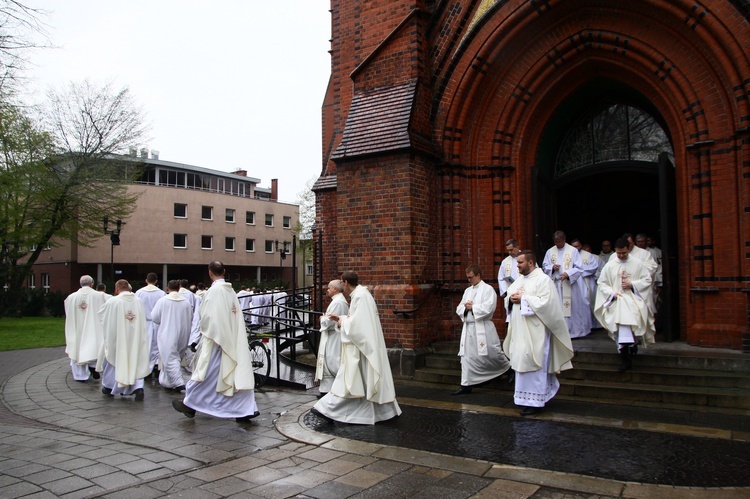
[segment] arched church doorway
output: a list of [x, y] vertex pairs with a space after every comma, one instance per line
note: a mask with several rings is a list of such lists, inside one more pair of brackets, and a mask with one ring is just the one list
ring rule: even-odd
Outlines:
[[575, 238], [589, 244], [595, 254], [600, 253], [602, 240], [614, 241], [624, 233], [642, 233], [651, 236], [670, 260], [665, 263], [663, 256], [663, 292], [657, 328], [668, 342], [678, 337], [678, 281], [676, 277], [676, 216], [673, 156], [670, 140], [659, 114], [643, 97], [630, 89], [623, 89], [615, 82], [591, 82], [564, 102], [548, 125], [538, 156], [539, 161], [534, 173], [534, 227], [536, 250], [541, 254], [552, 245], [552, 232], [563, 229], [570, 241]]

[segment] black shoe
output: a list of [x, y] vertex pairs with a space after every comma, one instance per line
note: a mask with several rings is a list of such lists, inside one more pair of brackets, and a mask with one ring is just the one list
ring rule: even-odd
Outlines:
[[310, 411], [312, 414], [324, 420], [329, 423], [334, 423], [333, 419], [326, 416], [313, 407]]
[[184, 385], [180, 385], [180, 386], [169, 389], [170, 390], [176, 393], [180, 393], [185, 391], [186, 390], [186, 386]]
[[77, 382], [81, 383], [85, 383], [89, 380], [74, 380]]
[[327, 393], [328, 392], [323, 392], [319, 393], [316, 397], [319, 399], [323, 398]]
[[143, 388], [139, 388], [135, 390], [134, 390], [133, 394], [135, 397], [135, 401], [143, 401], [144, 399], [144, 392]]
[[114, 397], [115, 396], [111, 394], [112, 390], [106, 387], [102, 387], [101, 392], [106, 395], [112, 397]]
[[248, 415], [243, 417], [239, 417], [235, 418], [236, 423], [237, 422], [248, 422], [252, 419], [258, 416], [259, 416], [260, 412], [259, 411], [255, 411], [253, 415]]
[[96, 380], [100, 379], [100, 375], [96, 370], [95, 368], [89, 366], [89, 370], [93, 379]]
[[637, 355], [638, 353], [638, 346], [639, 345], [635, 344], [629, 347], [631, 357], [633, 357]]
[[187, 417], [192, 419], [195, 415], [196, 411], [193, 409], [185, 405], [182, 400], [173, 400], [172, 403], [173, 408], [179, 412], [183, 413]]
[[458, 395], [471, 394], [472, 392], [472, 387], [468, 386], [464, 386], [462, 385], [458, 390], [450, 394], [453, 395]]
[[623, 346], [620, 352], [620, 356], [622, 363], [617, 372], [624, 372], [629, 370], [632, 368], [632, 364], [630, 346]]
[[514, 384], [515, 380], [515, 372], [511, 367], [506, 374], [507, 377], [506, 380], [508, 384]]
[[526, 406], [520, 413], [520, 415], [525, 417], [526, 416], [534, 415], [540, 413], [543, 409], [539, 407], [532, 407]]

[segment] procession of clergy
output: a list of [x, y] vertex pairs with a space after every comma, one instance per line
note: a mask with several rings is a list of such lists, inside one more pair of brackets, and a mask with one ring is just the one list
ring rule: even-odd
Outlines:
[[[520, 249], [518, 241], [511, 239], [506, 245], [509, 255], [502, 263], [498, 274], [498, 289], [506, 310], [507, 333], [501, 345], [493, 319], [497, 304], [497, 291], [483, 280], [480, 267], [472, 264], [465, 270], [469, 285], [455, 311], [463, 324], [458, 354], [461, 358], [461, 386], [453, 395], [470, 394], [472, 388], [504, 375], [515, 384], [514, 400], [524, 417], [538, 413], [560, 388], [556, 374], [572, 367], [572, 339], [588, 335], [594, 325], [604, 327], [616, 343], [622, 359], [621, 372], [630, 368], [639, 343], [644, 346], [654, 342], [656, 299], [660, 278], [660, 256], [646, 249], [647, 237], [626, 235], [616, 241], [614, 250], [606, 240], [598, 257], [590, 253], [577, 239], [568, 245], [563, 231], [554, 233], [554, 246], [547, 251], [540, 268], [534, 252]], [[169, 281], [166, 293], [157, 287], [157, 275], [149, 273], [146, 286], [133, 293], [126, 279], [116, 282], [114, 297], [93, 289], [93, 278], [83, 275], [80, 289], [66, 298], [66, 344], [74, 380], [100, 379], [104, 395], [133, 395], [136, 401], [144, 400], [143, 379], [157, 372], [160, 386], [185, 395], [184, 399], [171, 402], [175, 409], [191, 419], [197, 411], [216, 417], [248, 421], [259, 414], [254, 395], [254, 376], [247, 339], [245, 313], [251, 292], [236, 292], [224, 279], [225, 268], [219, 261], [209, 263], [210, 288], [192, 293], [185, 282]], [[377, 306], [367, 287], [359, 284], [357, 272], [347, 271], [327, 285], [331, 302], [321, 320], [321, 334], [316, 369], [321, 397], [310, 412], [326, 420], [360, 424], [374, 424], [400, 415]], [[264, 322], [268, 313], [249, 314], [251, 326]], [[183, 367], [191, 371], [189, 382], [184, 382]]]
[[498, 292], [503, 299], [506, 313], [507, 333], [502, 344], [492, 319], [497, 305], [497, 294], [493, 287], [483, 281], [481, 269], [476, 265], [468, 266], [466, 273], [469, 284], [456, 311], [463, 323], [459, 352], [462, 367], [461, 386], [453, 395], [464, 395], [472, 393], [472, 388], [504, 375], [515, 384], [514, 403], [522, 407], [521, 416], [537, 414], [560, 388], [556, 373], [572, 368], [571, 360], [573, 356], [572, 339], [586, 336], [594, 329], [604, 327], [616, 344], [622, 361], [619, 371], [631, 370], [632, 358], [640, 344], [644, 347], [654, 342], [654, 321], [657, 303], [656, 297], [661, 283], [661, 252], [656, 248], [649, 248], [649, 237], [640, 233], [634, 241], [632, 235], [625, 234], [615, 242], [614, 249], [609, 241], [603, 241], [601, 255], [593, 255], [578, 239], [567, 245], [565, 233], [558, 231], [553, 234], [554, 244], [546, 253], [540, 267], [533, 251], [521, 250], [516, 239], [507, 240], [506, 247], [509, 254], [502, 262], [498, 274]]
[[[185, 394], [184, 399], [171, 401], [176, 410], [191, 418], [198, 412], [221, 418], [233, 418], [243, 423], [259, 415], [254, 395], [254, 374], [248, 344], [246, 328], [267, 323], [272, 313], [281, 316], [286, 293], [269, 294], [277, 308], [273, 313], [263, 297], [255, 311], [249, 312], [248, 290], [237, 292], [224, 280], [225, 268], [219, 261], [208, 264], [211, 287], [193, 293], [187, 287], [187, 281], [169, 280], [166, 293], [158, 287], [156, 274], [148, 274], [145, 286], [134, 293], [127, 280], [117, 280], [113, 296], [94, 289], [94, 280], [89, 276], [80, 277], [81, 288], [65, 299], [66, 322], [65, 327], [66, 342], [73, 378], [80, 382], [101, 378], [102, 393], [110, 397], [132, 395], [137, 402], [144, 399], [144, 378], [157, 373], [159, 384], [167, 390]], [[328, 287], [333, 300], [321, 322], [323, 326], [319, 372], [322, 390], [329, 391], [312, 410], [322, 418], [350, 423], [371, 424], [400, 415], [376, 305], [367, 288], [359, 285], [356, 272], [346, 272]], [[191, 373], [186, 384], [182, 371]], [[351, 306], [343, 297], [350, 298]]]

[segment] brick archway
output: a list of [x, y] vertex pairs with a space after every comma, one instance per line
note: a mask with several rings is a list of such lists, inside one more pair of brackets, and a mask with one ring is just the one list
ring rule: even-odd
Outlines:
[[[440, 145], [444, 158], [442, 227], [449, 227], [442, 236], [444, 254], [463, 253], [446, 272], [446, 279], [460, 282], [463, 262], [474, 261], [497, 269], [507, 237], [529, 241], [532, 237], [532, 171], [539, 161], [539, 146], [551, 117], [565, 99], [588, 82], [600, 78], [615, 80], [643, 95], [661, 115], [673, 143], [677, 176], [678, 233], [681, 241], [680, 256], [683, 337], [692, 343], [737, 347], [747, 326], [746, 295], [739, 288], [749, 269], [740, 242], [748, 239], [748, 220], [739, 218], [736, 211], [720, 209], [717, 196], [739, 199], [750, 205], [750, 191], [742, 177], [742, 161], [750, 161], [750, 146], [742, 138], [750, 112], [748, 108], [748, 20], [742, 16], [717, 18], [719, 7], [727, 8], [726, 2], [693, 3], [657, 1], [609, 2], [509, 2], [496, 2], [477, 23], [458, 48], [459, 58], [445, 68], [432, 111], [434, 140]], [[738, 306], [718, 320], [709, 310], [724, 299]], [[713, 246], [731, 247], [730, 261], [718, 262], [713, 259]], [[726, 178], [720, 186], [716, 180], [707, 188], [695, 189], [696, 178]], [[725, 292], [715, 283], [735, 281]], [[737, 238], [736, 228], [742, 227], [741, 240]], [[460, 197], [460, 204], [448, 200]]]

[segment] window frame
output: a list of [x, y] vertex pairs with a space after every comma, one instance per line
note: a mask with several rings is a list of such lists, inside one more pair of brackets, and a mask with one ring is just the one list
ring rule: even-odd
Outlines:
[[[173, 213], [173, 217], [177, 219], [187, 219], [187, 206], [189, 206], [185, 203], [174, 203]], [[177, 207], [180, 206], [184, 207], [184, 215], [176, 215]]]
[[[265, 253], [267, 254], [271, 254], [275, 252], [274, 247], [275, 240], [265, 240]], [[269, 246], [269, 242], [270, 244], [271, 249], [270, 252], [268, 248]]]
[[[230, 252], [235, 252], [236, 250], [236, 238], [232, 236], [225, 236], [225, 251]], [[231, 248], [229, 248], [229, 244], [231, 240]]]
[[[173, 233], [173, 248], [176, 249], [187, 249], [188, 237], [188, 235], [184, 233]], [[181, 235], [184, 241], [184, 245], [182, 246], [177, 245], [176, 237]]]
[[[265, 216], [265, 226], [268, 227], [274, 227], [274, 214], [270, 214], [266, 213]], [[270, 224], [269, 221], [269, 216], [270, 218]]]
[[[228, 223], [232, 223], [232, 224], [236, 223], [236, 209], [226, 208], [225, 211], [225, 222]], [[230, 218], [230, 211], [231, 213], [231, 221]]]
[[[255, 248], [255, 239], [253, 238], [246, 238], [245, 251], [249, 253], [253, 253], [256, 251]], [[248, 249], [248, 242], [251, 242], [252, 249]]]
[[283, 216], [282, 219], [282, 227], [285, 229], [291, 229], [292, 217], [290, 216]]
[[[213, 221], [213, 206], [203, 205], [202, 204], [201, 213], [201, 220], [208, 221]], [[211, 210], [210, 211], [210, 218], [207, 218], [203, 215], [205, 215], [205, 210], [207, 209]]]
[[[204, 250], [213, 250], [213, 235], [201, 235], [201, 249]], [[209, 238], [209, 246], [204, 245], [204, 238]]]
[[[246, 219], [245, 224], [248, 225], [252, 225], [252, 226], [256, 225], [256, 212], [254, 211], [246, 211]], [[248, 222], [248, 215], [252, 215], [252, 221], [250, 222]]]

